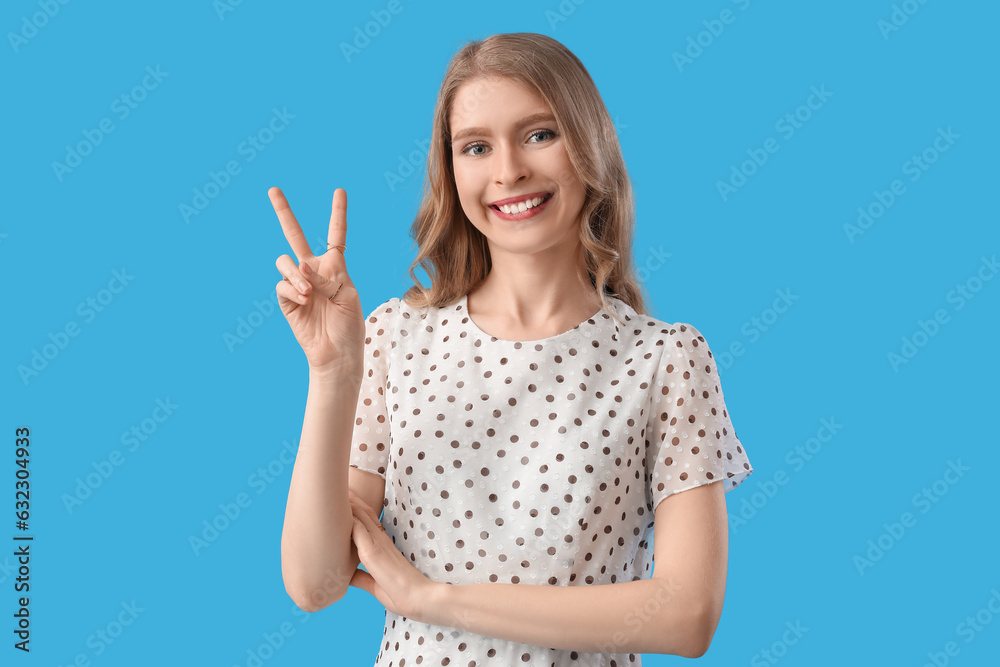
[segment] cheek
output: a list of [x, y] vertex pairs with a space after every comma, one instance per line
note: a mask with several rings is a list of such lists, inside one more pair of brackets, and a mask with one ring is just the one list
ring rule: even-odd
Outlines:
[[559, 164], [556, 170], [558, 180], [560, 187], [564, 194], [564, 200], [580, 199], [584, 197], [586, 189], [584, 185], [577, 176], [568, 160]]
[[468, 184], [469, 178], [466, 170], [453, 163], [453, 171], [456, 188], [461, 196], [468, 188]]
[[466, 171], [462, 171], [455, 169], [455, 183], [461, 204], [467, 213], [473, 208], [477, 208], [479, 203], [480, 194], [475, 183], [475, 179], [470, 178], [470, 174]]
[[555, 156], [547, 166], [546, 172], [554, 175], [554, 179], [560, 188], [569, 196], [582, 186], [567, 156], [562, 156]]

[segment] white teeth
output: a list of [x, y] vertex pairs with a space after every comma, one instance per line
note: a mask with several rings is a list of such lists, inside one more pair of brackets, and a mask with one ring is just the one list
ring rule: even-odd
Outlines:
[[507, 214], [519, 213], [539, 205], [544, 200], [544, 196], [526, 200], [513, 204], [499, 205], [500, 210]]

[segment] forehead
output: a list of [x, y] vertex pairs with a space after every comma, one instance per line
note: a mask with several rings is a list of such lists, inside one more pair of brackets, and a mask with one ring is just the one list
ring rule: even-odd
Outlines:
[[542, 97], [526, 84], [506, 77], [478, 77], [464, 82], [457, 90], [449, 112], [449, 122], [452, 133], [466, 126], [502, 123], [506, 120], [515, 120], [530, 113], [552, 110]]

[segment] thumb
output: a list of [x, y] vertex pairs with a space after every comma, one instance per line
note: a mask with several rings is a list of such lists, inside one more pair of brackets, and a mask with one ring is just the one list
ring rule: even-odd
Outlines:
[[374, 579], [371, 574], [359, 568], [357, 568], [348, 585], [364, 590], [375, 597], [372, 585], [374, 583]]
[[322, 285], [329, 282], [327, 278], [313, 268], [308, 261], [302, 261], [299, 266], [300, 270], [305, 277], [316, 286]]
[[333, 284], [331, 280], [316, 270], [307, 262], [303, 261], [300, 266], [302, 274], [312, 285], [316, 293], [328, 299], [337, 291], [338, 286]]

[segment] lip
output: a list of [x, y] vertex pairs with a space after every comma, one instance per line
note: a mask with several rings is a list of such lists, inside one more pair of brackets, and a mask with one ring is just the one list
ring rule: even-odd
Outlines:
[[[548, 198], [537, 206], [529, 208], [522, 212], [507, 214], [495, 207], [497, 205], [490, 205], [489, 210], [496, 216], [505, 221], [522, 221], [533, 217], [542, 213], [554, 198], [554, 194], [551, 194]], [[513, 201], [520, 201], [526, 199], [525, 197], [501, 200], [501, 204]], [[548, 193], [543, 193], [530, 196], [526, 198], [532, 198], [538, 196], [543, 196]]]
[[521, 195], [504, 199], [495, 201], [488, 204], [490, 206], [498, 206], [522, 201], [544, 196], [550, 193], [544, 191]]

